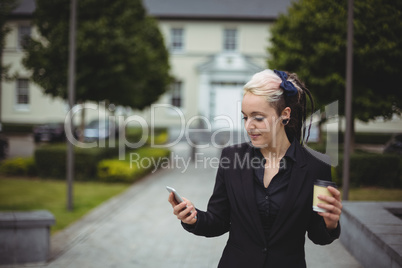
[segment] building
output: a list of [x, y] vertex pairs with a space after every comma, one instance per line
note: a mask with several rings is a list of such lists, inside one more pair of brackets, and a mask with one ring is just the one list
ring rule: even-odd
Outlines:
[[[201, 123], [212, 129], [229, 128], [236, 130], [241, 128], [240, 102], [242, 94], [242, 87], [254, 73], [266, 68], [267, 48], [269, 46], [270, 28], [280, 13], [285, 13], [292, 0], [251, 0], [247, 1], [237, 0], [205, 0], [201, 1], [189, 0], [143, 0], [144, 5], [150, 15], [156, 17], [170, 53], [171, 72], [175, 79], [170, 91], [162, 96], [157, 103], [144, 111], [124, 111], [126, 115], [138, 115], [150, 125], [168, 127], [173, 131], [182, 131]], [[35, 0], [21, 0], [19, 7], [14, 10], [8, 24], [12, 31], [6, 36], [6, 43], [3, 53], [3, 63], [11, 65], [11, 74], [18, 73], [18, 79], [10, 82], [2, 82], [0, 109], [1, 123], [42, 123], [50, 121], [64, 121], [68, 108], [65, 100], [49, 98], [36, 85], [28, 81], [29, 73], [22, 67], [21, 60], [24, 52], [21, 48], [22, 37], [28, 34], [38, 35], [32, 23], [32, 14], [35, 9]], [[383, 122], [379, 121], [374, 124], [356, 124], [356, 131], [385, 132], [399, 132], [402, 128], [402, 121], [397, 116], [394, 120]], [[88, 121], [97, 114], [87, 114]], [[142, 123], [133, 118], [131, 124]]]
[[[187, 123], [196, 116], [202, 116], [216, 127], [228, 124], [228, 120], [234, 121], [235, 128], [239, 128], [240, 111], [234, 103], [241, 100], [242, 88], [252, 74], [265, 68], [267, 56], [266, 48], [269, 44], [269, 29], [279, 13], [284, 12], [291, 1], [275, 0], [268, 1], [260, 0], [243, 1], [239, 0], [217, 0], [196, 1], [174, 0], [167, 1], [159, 0], [144, 0], [144, 5], [150, 14], [157, 18], [167, 46], [170, 52], [172, 74], [175, 78], [171, 91], [160, 98], [157, 105], [140, 113], [148, 122], [160, 126], [175, 126], [182, 125], [183, 117]], [[2, 82], [1, 117], [3, 123], [41, 123], [51, 120], [64, 120], [68, 107], [65, 101], [48, 97], [34, 84], [28, 81], [29, 73], [23, 68], [21, 61], [24, 51], [20, 48], [24, 35], [38, 35], [31, 22], [35, 4], [34, 0], [23, 0], [18, 8], [14, 10], [8, 24], [12, 31], [6, 36], [6, 44], [3, 54], [3, 63], [11, 65], [11, 73], [18, 73], [18, 80], [9, 82]]]
[[[246, 1], [236, 0], [217, 0], [197, 1], [175, 0], [170, 1], [152, 0], [144, 0], [148, 12], [157, 18], [171, 56], [172, 73], [176, 79], [171, 92], [161, 98], [160, 103], [170, 104], [180, 108], [187, 124], [191, 124], [198, 115], [205, 124], [210, 123], [212, 128], [233, 127], [239, 130], [241, 113], [239, 106], [242, 95], [242, 88], [253, 74], [265, 68], [268, 55], [266, 50], [269, 45], [270, 28], [276, 19], [279, 13], [285, 12], [290, 1], [273, 0], [269, 1], [257, 0]], [[160, 121], [158, 124], [177, 125], [180, 118], [178, 111], [168, 107], [158, 108], [153, 112]]]
[[44, 95], [38, 86], [28, 81], [30, 74], [23, 66], [21, 61], [24, 54], [22, 47], [24, 36], [29, 35], [38, 35], [32, 24], [32, 14], [35, 9], [35, 4], [33, 0], [23, 0], [17, 8], [12, 13], [7, 25], [11, 31], [5, 36], [5, 46], [3, 50], [2, 61], [4, 65], [10, 66], [9, 74], [16, 75], [17, 79], [14, 81], [2, 81], [0, 98], [1, 102], [0, 105], [1, 123], [11, 123], [32, 124], [50, 121], [63, 121], [68, 108], [65, 101], [58, 99], [53, 99]]

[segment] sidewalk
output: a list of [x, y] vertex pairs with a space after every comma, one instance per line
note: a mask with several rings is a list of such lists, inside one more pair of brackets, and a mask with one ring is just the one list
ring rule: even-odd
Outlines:
[[[177, 160], [175, 168], [162, 169], [140, 181], [131, 187], [123, 194], [114, 198], [97, 208], [81, 220], [63, 231], [53, 236], [51, 240], [52, 248], [51, 261], [44, 265], [35, 267], [67, 268], [130, 267], [148, 268], [166, 267], [179, 268], [183, 267], [202, 268], [216, 267], [227, 239], [227, 235], [217, 238], [210, 238], [198, 237], [186, 232], [172, 213], [172, 209], [167, 200], [168, 194], [165, 188], [166, 185], [172, 186], [185, 197], [189, 198], [199, 209], [206, 210], [207, 203], [213, 189], [216, 170], [212, 168], [205, 168], [201, 162], [191, 164], [187, 169]], [[344, 248], [337, 239], [333, 244], [323, 247], [307, 242], [306, 247], [307, 266], [312, 268], [319, 267], [360, 267], [356, 261]], [[200, 151], [203, 160], [212, 161], [219, 157], [220, 150], [213, 148]], [[179, 143], [174, 149], [174, 155], [188, 158], [189, 151], [186, 143]]]

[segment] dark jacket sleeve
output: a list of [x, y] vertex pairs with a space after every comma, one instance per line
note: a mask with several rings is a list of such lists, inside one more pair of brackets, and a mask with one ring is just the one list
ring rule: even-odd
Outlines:
[[[338, 221], [338, 226], [333, 230], [328, 230], [325, 223], [324, 219], [315, 211], [311, 211], [310, 222], [307, 230], [309, 239], [315, 244], [324, 245], [332, 243], [335, 239], [339, 238], [340, 234], [340, 224]], [[314, 161], [318, 171], [318, 177], [322, 179], [332, 181], [331, 171], [331, 167], [328, 163], [329, 163], [329, 159], [324, 158], [328, 156], [319, 154], [319, 156], [310, 154], [311, 159]], [[321, 160], [325, 159], [324, 161]]]
[[324, 219], [315, 212], [312, 212], [311, 219], [311, 224], [309, 225], [308, 234], [309, 239], [315, 244], [324, 245], [332, 243], [335, 239], [339, 238], [340, 234], [340, 224], [338, 221], [338, 227], [333, 230], [328, 230], [326, 227]]
[[[225, 181], [225, 167], [222, 165], [220, 165], [217, 174], [213, 193], [210, 199], [208, 204], [207, 211], [205, 212], [197, 209], [197, 221], [194, 225], [190, 225], [182, 223], [183, 228], [188, 231], [196, 235], [204, 236], [209, 237], [219, 236], [229, 231], [230, 225], [230, 208]], [[224, 156], [225, 150], [224, 148], [221, 158], [221, 161]]]

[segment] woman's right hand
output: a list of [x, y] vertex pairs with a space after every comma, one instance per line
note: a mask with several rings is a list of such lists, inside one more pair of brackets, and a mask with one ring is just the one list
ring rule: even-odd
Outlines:
[[170, 193], [169, 196], [168, 200], [171, 205], [172, 205], [173, 209], [173, 214], [176, 215], [179, 220], [186, 224], [195, 224], [197, 221], [197, 217], [196, 219], [197, 212], [194, 208], [193, 204], [187, 199], [183, 198], [184, 202], [183, 202], [179, 204], [177, 203], [173, 193]]

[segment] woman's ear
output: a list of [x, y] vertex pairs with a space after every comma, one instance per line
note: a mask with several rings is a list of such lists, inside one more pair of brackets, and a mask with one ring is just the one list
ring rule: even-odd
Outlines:
[[291, 109], [290, 107], [286, 107], [282, 112], [281, 114], [282, 120], [288, 119], [289, 120], [291, 116]]

